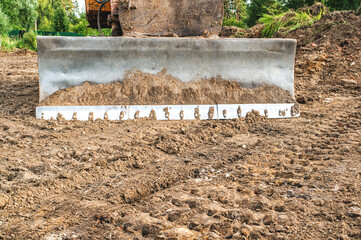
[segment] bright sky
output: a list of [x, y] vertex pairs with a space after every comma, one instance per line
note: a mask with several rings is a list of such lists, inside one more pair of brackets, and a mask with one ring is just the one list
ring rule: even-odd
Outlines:
[[80, 11], [85, 11], [85, 0], [75, 0], [78, 2], [80, 9]]

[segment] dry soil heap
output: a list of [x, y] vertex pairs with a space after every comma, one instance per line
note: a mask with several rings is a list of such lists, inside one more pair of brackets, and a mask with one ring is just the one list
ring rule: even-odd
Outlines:
[[289, 103], [294, 102], [293, 97], [290, 92], [274, 86], [260, 86], [254, 89], [249, 89], [241, 87], [239, 83], [221, 79], [201, 80], [185, 83], [163, 71], [155, 75], [151, 74], [146, 74], [138, 71], [128, 73], [125, 77], [123, 83], [119, 82], [107, 84], [92, 84], [87, 82], [79, 86], [72, 87], [58, 91], [47, 98], [40, 104], [46, 106], [68, 106], [91, 105], [178, 105], [185, 104], [189, 105], [210, 104], [231, 104], [254, 103]]

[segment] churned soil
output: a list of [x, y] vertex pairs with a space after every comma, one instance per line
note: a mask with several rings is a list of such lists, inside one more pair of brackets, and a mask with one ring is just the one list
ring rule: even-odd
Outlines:
[[37, 120], [33, 115], [38, 103], [37, 56], [28, 52], [0, 53], [0, 239], [361, 239], [361, 41], [361, 19], [348, 11], [328, 15], [313, 27], [297, 30], [288, 36], [298, 38], [295, 85], [297, 98], [301, 108], [301, 117], [293, 119], [265, 120], [255, 112], [248, 114], [248, 118], [228, 121], [154, 121], [147, 119], [111, 122], [98, 120], [93, 122]]
[[254, 89], [242, 88], [238, 82], [219, 79], [201, 80], [189, 82], [183, 82], [176, 78], [169, 75], [165, 70], [155, 75], [143, 73], [139, 71], [127, 73], [123, 81], [121, 82], [106, 84], [93, 84], [86, 82], [80, 86], [70, 87], [56, 92], [40, 103], [44, 106], [69, 106], [92, 105], [180, 105], [185, 104], [189, 105], [210, 104], [231, 104], [254, 103], [290, 103], [294, 102], [294, 98], [290, 92], [274, 86], [260, 86]]

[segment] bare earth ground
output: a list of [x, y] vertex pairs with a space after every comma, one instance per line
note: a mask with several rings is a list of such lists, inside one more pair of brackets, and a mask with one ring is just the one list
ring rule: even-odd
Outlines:
[[37, 120], [34, 116], [38, 100], [38, 80], [36, 55], [24, 52], [0, 53], [0, 239], [247, 239], [361, 239], [361, 52], [360, 31], [354, 28], [361, 25], [354, 15], [345, 12], [342, 21], [331, 25], [318, 36], [316, 30], [302, 29], [293, 33], [295, 38], [303, 34], [297, 54], [296, 73], [296, 93], [301, 104], [301, 117], [296, 119], [274, 120], [263, 120], [259, 117], [230, 121], [162, 121], [140, 120], [121, 122], [62, 122]]

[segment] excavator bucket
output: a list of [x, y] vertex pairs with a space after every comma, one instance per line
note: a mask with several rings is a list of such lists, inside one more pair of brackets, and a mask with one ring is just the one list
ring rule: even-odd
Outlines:
[[104, 119], [109, 120], [122, 120], [144, 118], [163, 120], [230, 119], [245, 117], [247, 113], [254, 110], [269, 118], [286, 118], [299, 116], [299, 109], [294, 100], [294, 67], [296, 40], [288, 39], [216, 39], [194, 38], [110, 38], [38, 37], [38, 52], [40, 83], [40, 104], [36, 112], [37, 118], [45, 119], [86, 120]]

